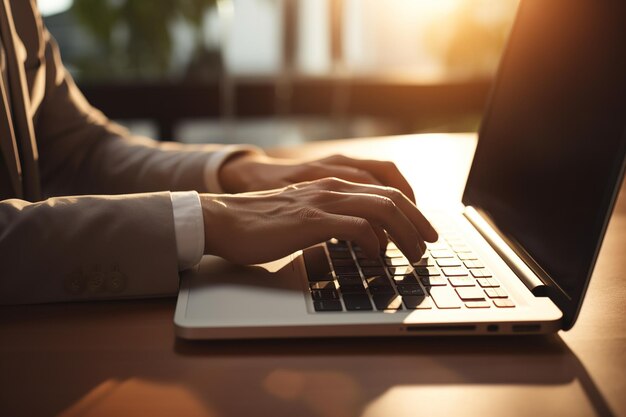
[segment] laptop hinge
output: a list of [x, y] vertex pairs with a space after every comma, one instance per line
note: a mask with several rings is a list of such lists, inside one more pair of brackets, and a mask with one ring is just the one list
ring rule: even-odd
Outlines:
[[534, 295], [543, 297], [548, 296], [547, 291], [548, 287], [544, 283], [527, 265], [506, 242], [496, 230], [476, 209], [471, 206], [466, 206], [464, 212], [465, 216], [476, 229], [513, 271]]

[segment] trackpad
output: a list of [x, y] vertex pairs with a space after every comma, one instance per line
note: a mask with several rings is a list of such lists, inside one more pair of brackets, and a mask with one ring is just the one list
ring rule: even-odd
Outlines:
[[294, 319], [293, 313], [307, 314], [303, 288], [302, 268], [298, 268], [295, 256], [259, 266], [243, 266], [235, 265], [217, 257], [205, 256], [197, 271], [187, 273], [181, 278], [183, 287], [189, 287], [189, 295], [185, 318], [207, 320], [206, 324], [220, 327], [225, 326], [258, 325], [271, 318], [272, 322], [280, 321], [287, 323]]

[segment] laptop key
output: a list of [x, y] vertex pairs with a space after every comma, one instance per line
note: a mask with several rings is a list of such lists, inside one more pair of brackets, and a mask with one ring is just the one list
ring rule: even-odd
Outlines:
[[458, 267], [462, 266], [461, 261], [453, 258], [445, 258], [441, 259], [438, 259], [436, 262], [439, 267]]
[[385, 271], [383, 267], [364, 267], [366, 268], [361, 268], [362, 272], [365, 277], [380, 276], [386, 276]]
[[455, 256], [453, 252], [449, 250], [433, 250], [429, 252], [431, 256], [436, 259], [443, 258], [452, 258]]
[[387, 287], [392, 288], [391, 284], [385, 274], [382, 276], [377, 276], [366, 278], [367, 283], [369, 288], [376, 287]]
[[402, 296], [423, 296], [424, 294], [424, 290], [417, 284], [399, 284], [396, 286], [398, 293]]
[[339, 276], [343, 276], [354, 275], [359, 276], [359, 272], [356, 266], [356, 264], [353, 265], [355, 266], [347, 266], [335, 267], [335, 273]]
[[332, 311], [343, 311], [342, 305], [339, 300], [315, 300], [313, 303], [315, 310], [319, 312]]
[[484, 288], [488, 288], [499, 287], [499, 283], [493, 278], [478, 278], [476, 280], [481, 287]]
[[461, 303], [459, 298], [455, 291], [450, 287], [438, 286], [436, 287], [432, 287], [428, 289], [429, 293], [433, 300], [436, 306], [440, 309], [454, 309], [461, 308]]
[[358, 261], [360, 266], [363, 267], [382, 267], [383, 265], [381, 259], [359, 259]]
[[359, 262], [363, 260], [372, 259], [371, 257], [367, 255], [361, 250], [355, 250], [354, 252], [356, 257], [359, 261]]
[[331, 259], [348, 259], [352, 260], [352, 256], [350, 252], [330, 252], [330, 255]]
[[451, 232], [444, 234], [444, 238], [449, 245], [458, 245], [465, 244], [465, 240], [458, 235], [457, 233], [450, 231]]
[[381, 294], [395, 294], [394, 288], [390, 286], [386, 287], [380, 286], [382, 287], [368, 287], [370, 294], [374, 295]]
[[386, 250], [399, 250], [397, 246], [394, 242], [390, 241], [387, 242]]
[[439, 241], [432, 243], [427, 242], [426, 245], [427, 248], [432, 251], [433, 250], [448, 250], [449, 248], [447, 244], [443, 241], [439, 240]]
[[407, 284], [418, 284], [417, 280], [413, 274], [405, 274], [403, 275], [393, 276], [393, 279], [396, 284], [396, 285]]
[[415, 267], [423, 267], [434, 266], [434, 259], [430, 256], [424, 256], [417, 262], [412, 265]]
[[467, 270], [463, 268], [441, 268], [442, 271], [445, 276], [450, 277], [467, 276], [468, 274]]
[[456, 245], [451, 245], [452, 250], [458, 254], [459, 253], [466, 253], [471, 252], [471, 248], [468, 246], [464, 244], [454, 244]]
[[404, 258], [404, 254], [399, 250], [397, 249], [388, 249], [384, 252], [384, 256], [388, 258]]
[[478, 301], [485, 300], [485, 295], [482, 289], [475, 287], [460, 287], [458, 288], [454, 288], [460, 298], [464, 301]]
[[391, 276], [399, 276], [408, 275], [412, 274], [412, 273], [414, 269], [412, 266], [399, 266], [395, 267], [389, 267], [388, 270]]
[[473, 278], [487, 278], [492, 277], [491, 273], [487, 270], [483, 268], [479, 268], [481, 269], [470, 269], [470, 273], [475, 277]]
[[336, 287], [334, 281], [319, 281], [317, 282], [313, 282], [309, 283], [309, 286], [311, 290], [323, 290], [336, 289]]
[[403, 302], [406, 308], [411, 310], [414, 309], [432, 309], [433, 305], [431, 299], [422, 294], [421, 296], [402, 296]]
[[371, 303], [367, 294], [344, 294], [343, 297], [344, 303], [347, 311], [369, 311], [373, 310]]
[[339, 276], [338, 279], [339, 286], [342, 292], [364, 292], [365, 290], [362, 280], [359, 276]]
[[439, 276], [440, 274], [439, 270], [437, 268], [433, 267], [418, 267], [420, 268], [415, 268], [415, 272], [416, 272], [418, 276]]
[[331, 262], [333, 266], [333, 267], [337, 268], [338, 267], [354, 267], [355, 263], [353, 259], [332, 259], [331, 257]]
[[507, 298], [503, 298], [505, 299], [497, 298], [499, 299], [494, 299], [492, 300], [496, 307], [503, 308], [510, 308], [515, 307], [515, 305], [511, 299]]
[[409, 262], [406, 258], [402, 257], [403, 258], [385, 258], [385, 264], [390, 267], [395, 266], [408, 266]]
[[484, 292], [486, 293], [489, 298], [508, 298], [508, 296], [504, 289], [500, 288], [485, 288]]
[[311, 295], [314, 300], [326, 300], [339, 299], [339, 295], [335, 289], [325, 289], [323, 290], [313, 290], [311, 291]]
[[420, 277], [420, 279], [422, 283], [425, 287], [436, 286], [446, 286], [448, 283], [446, 278], [442, 277], [437, 277], [427, 276], [425, 277]]
[[333, 280], [332, 271], [331, 273], [330, 265], [326, 256], [326, 253], [322, 246], [314, 246], [316, 247], [309, 248], [303, 251], [303, 254], [308, 280], [313, 282], [318, 281], [329, 281]]
[[476, 260], [465, 260], [463, 263], [466, 268], [471, 269], [480, 268], [484, 268], [484, 266], [480, 261]]
[[340, 289], [343, 294], [365, 294], [366, 290], [363, 284], [359, 283], [360, 284], [340, 284]]
[[337, 279], [340, 285], [340, 286], [344, 284], [361, 284], [362, 280], [359, 275], [338, 275]]
[[377, 310], [398, 310], [402, 309], [402, 298], [394, 294], [378, 294], [372, 296], [372, 300], [373, 300]]
[[457, 287], [473, 287], [476, 285], [474, 279], [470, 277], [452, 277], [448, 278], [452, 286]]
[[491, 304], [487, 301], [485, 300], [481, 300], [483, 301], [469, 301], [465, 302], [465, 306], [468, 308], [490, 308]]
[[465, 252], [467, 253], [459, 253], [457, 254], [458, 258], [464, 261], [467, 260], [476, 260], [478, 259], [476, 255], [474, 253], [470, 252]]

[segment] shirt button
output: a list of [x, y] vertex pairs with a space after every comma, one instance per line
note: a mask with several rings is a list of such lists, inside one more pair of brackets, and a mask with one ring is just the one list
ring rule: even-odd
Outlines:
[[100, 292], [103, 290], [105, 279], [105, 277], [103, 273], [99, 271], [95, 271], [91, 273], [87, 283], [87, 288], [89, 292], [93, 293]]
[[108, 273], [105, 285], [107, 290], [113, 293], [120, 293], [125, 289], [127, 280], [125, 273], [124, 275], [120, 270], [115, 270]]
[[65, 280], [64, 285], [65, 290], [70, 294], [74, 295], [78, 295], [84, 292], [85, 288], [86, 288], [85, 277], [81, 271], [75, 271], [68, 275]]

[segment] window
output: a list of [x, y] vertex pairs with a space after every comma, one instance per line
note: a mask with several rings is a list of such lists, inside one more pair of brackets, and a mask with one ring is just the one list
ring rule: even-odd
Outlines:
[[261, 136], [257, 142], [265, 145], [321, 138], [443, 130], [471, 130], [477, 127], [484, 101], [519, 0], [246, 0], [173, 0], [154, 2], [147, 0], [39, 0], [48, 27], [59, 42], [65, 63], [89, 99], [113, 118], [126, 122], [140, 120], [145, 132], [166, 138], [176, 137], [193, 141], [240, 141], [252, 131]]

